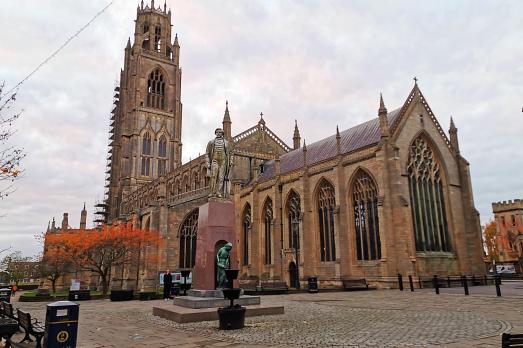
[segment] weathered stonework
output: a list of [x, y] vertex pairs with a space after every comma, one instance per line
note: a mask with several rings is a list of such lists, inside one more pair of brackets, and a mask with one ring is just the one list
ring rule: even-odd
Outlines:
[[[296, 271], [303, 286], [309, 276], [318, 276], [321, 286], [340, 286], [345, 278], [363, 278], [382, 286], [391, 286], [398, 272], [418, 276], [469, 274], [484, 274], [479, 218], [473, 202], [468, 163], [460, 154], [456, 128], [452, 124], [447, 138], [416, 83], [402, 107], [388, 113], [382, 99], [377, 118], [307, 146], [300, 147], [299, 130], [295, 128], [292, 149], [269, 129], [262, 116], [257, 124], [234, 137], [231, 133], [232, 122], [227, 104], [222, 124], [226, 138], [235, 150], [231, 193], [235, 208], [237, 259], [242, 279], [280, 280], [292, 284]], [[204, 157], [200, 156], [185, 164], [181, 164], [181, 122], [179, 48], [176, 41], [173, 60], [158, 59], [135, 43], [143, 36], [136, 32], [134, 47], [126, 49], [126, 61], [122, 75], [119, 107], [126, 105], [126, 112], [117, 112], [115, 136], [123, 143], [129, 139], [132, 152], [112, 151], [115, 170], [111, 170], [111, 186], [108, 204], [111, 220], [131, 221], [138, 227], [160, 230], [165, 242], [159, 250], [143, 250], [160, 254], [159, 263], [127, 267], [113, 272], [113, 285], [131, 288], [144, 288], [157, 285], [158, 273], [168, 268], [174, 270], [181, 267], [180, 236], [184, 224], [199, 206], [207, 202], [208, 186]], [[409, 178], [408, 160], [413, 142], [422, 137], [429, 145], [440, 168], [445, 223], [449, 236], [449, 251], [419, 252], [416, 246]], [[355, 177], [362, 172], [376, 185], [376, 213], [380, 242], [380, 257], [376, 259], [358, 259], [356, 248], [357, 240], [353, 195]], [[121, 169], [129, 158], [140, 158], [140, 144], [146, 130], [157, 135], [162, 127], [167, 127], [170, 143], [169, 171], [163, 176], [154, 171], [145, 179], [131, 171], [129, 175], [123, 175]], [[333, 188], [332, 224], [333, 234], [332, 247], [333, 260], [322, 261], [320, 254], [320, 219], [318, 213], [318, 198], [320, 186], [325, 184]], [[165, 95], [173, 114], [142, 107], [139, 103], [147, 93], [146, 73], [158, 64], [165, 70], [170, 82]], [[157, 16], [170, 33], [170, 15], [140, 8], [138, 12], [137, 31], [147, 17]], [[288, 200], [291, 195], [300, 198], [300, 211], [292, 222], [288, 216]], [[136, 92], [132, 95], [121, 92], [127, 84]], [[290, 235], [298, 240], [299, 250], [291, 245]]]

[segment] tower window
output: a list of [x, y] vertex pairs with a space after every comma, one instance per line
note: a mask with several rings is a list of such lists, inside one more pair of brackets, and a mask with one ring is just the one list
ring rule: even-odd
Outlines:
[[166, 160], [167, 154], [167, 142], [165, 136], [162, 135], [159, 141], [158, 150], [158, 158], [159, 156], [158, 163], [158, 175], [162, 175], [166, 173], [166, 169], [167, 159]]
[[147, 100], [147, 107], [151, 107], [155, 108], [164, 109], [166, 108], [165, 97], [165, 84], [163, 76], [159, 69], [155, 69], [155, 70], [151, 72], [148, 79]]
[[143, 40], [142, 45], [142, 49], [147, 50], [151, 49], [150, 48], [150, 42], [149, 38], [147, 38]]
[[155, 50], [158, 52], [160, 52], [161, 48], [161, 28], [160, 26], [156, 26], [155, 29], [155, 38], [154, 36]]
[[145, 22], [143, 26], [143, 33], [147, 33], [149, 30], [149, 26], [148, 22]]
[[151, 137], [149, 133], [145, 133], [145, 134], [142, 141], [142, 147], [141, 168], [141, 175], [145, 176], [149, 176], [150, 174], [150, 162], [151, 160], [149, 156], [151, 155]]

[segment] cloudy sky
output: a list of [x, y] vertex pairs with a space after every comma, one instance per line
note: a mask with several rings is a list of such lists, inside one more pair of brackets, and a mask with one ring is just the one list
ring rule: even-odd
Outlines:
[[[166, 2], [173, 12], [173, 31], [178, 33], [181, 47], [184, 161], [199, 154], [210, 134], [200, 129], [212, 129], [221, 122], [226, 98], [229, 102], [234, 134], [255, 124], [262, 111], [269, 127], [291, 145], [294, 119], [298, 120], [302, 137], [312, 142], [332, 134], [337, 124], [343, 130], [377, 115], [379, 92], [383, 93], [386, 105], [391, 110], [402, 105], [413, 84], [412, 78], [417, 75], [420, 87], [440, 122], [447, 129], [451, 114], [458, 128], [462, 153], [470, 162], [476, 205], [484, 222], [491, 218], [491, 202], [523, 197], [523, 48], [522, 1], [311, 1], [171, 1]], [[128, 37], [133, 35], [137, 1], [117, 0], [102, 15], [20, 88], [15, 108], [24, 110], [11, 143], [25, 148], [24, 175], [17, 183], [15, 193], [0, 202], [0, 247], [9, 246], [31, 256], [41, 249], [33, 235], [43, 231], [53, 215], [60, 224], [63, 212], [69, 212], [71, 226], [78, 227], [81, 206], [86, 202], [91, 222], [94, 201], [103, 197], [104, 172], [112, 92], [122, 66], [124, 49]], [[74, 1], [70, 0], [2, 1], [0, 12], [0, 78], [11, 88], [107, 4], [109, 0]]]

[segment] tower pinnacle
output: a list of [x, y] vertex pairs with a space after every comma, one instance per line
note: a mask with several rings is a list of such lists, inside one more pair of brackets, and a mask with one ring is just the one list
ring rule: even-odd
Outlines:
[[378, 112], [381, 137], [383, 138], [387, 138], [388, 137], [390, 132], [389, 127], [387, 115], [388, 112], [385, 106], [382, 95], [380, 92], [380, 106]]
[[226, 99], [226, 106], [223, 119], [222, 124], [223, 129], [225, 138], [229, 140], [232, 138], [231, 131], [231, 126], [232, 124], [229, 112], [228, 106], [228, 102]]
[[293, 147], [294, 149], [298, 149], [300, 146], [301, 142], [301, 138], [299, 130], [297, 123], [297, 120], [295, 120], [295, 125], [293, 137]]

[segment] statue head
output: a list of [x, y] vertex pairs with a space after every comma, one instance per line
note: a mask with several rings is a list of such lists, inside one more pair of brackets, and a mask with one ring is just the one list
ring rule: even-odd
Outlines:
[[223, 138], [224, 134], [224, 133], [223, 129], [219, 128], [216, 128], [215, 131], [215, 135], [219, 138]]
[[228, 242], [229, 243], [226, 243], [224, 247], [229, 251], [232, 249], [232, 243]]

